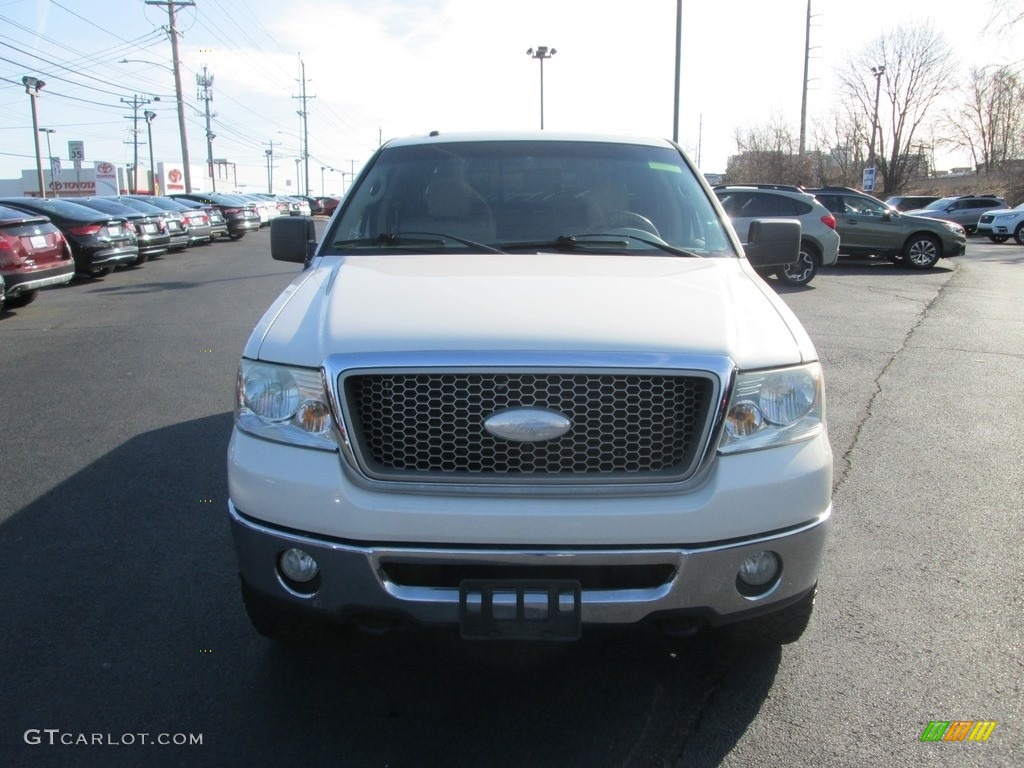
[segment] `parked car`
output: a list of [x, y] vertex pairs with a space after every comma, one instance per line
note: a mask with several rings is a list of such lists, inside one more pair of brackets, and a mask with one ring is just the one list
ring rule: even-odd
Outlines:
[[129, 196], [112, 196], [104, 198], [133, 209], [148, 216], [156, 216], [161, 221], [169, 239], [167, 249], [173, 251], [185, 250], [189, 244], [189, 236], [186, 222], [182, 213], [178, 211], [165, 210], [152, 203], [152, 198], [146, 199]]
[[1019, 244], [1024, 245], [1024, 203], [1007, 210], [995, 210], [984, 213], [980, 216], [976, 234], [988, 236], [991, 241], [998, 243], [1004, 243], [1012, 237]]
[[276, 203], [258, 194], [239, 193], [234, 196], [252, 203], [255, 205], [260, 216], [261, 226], [268, 226], [270, 221], [280, 215], [282, 215]]
[[946, 221], [920, 217], [898, 211], [870, 195], [845, 187], [824, 187], [805, 190], [813, 195], [836, 217], [836, 227], [840, 237], [840, 255], [862, 256], [880, 256], [914, 269], [927, 269], [933, 267], [939, 259], [961, 256], [966, 252], [966, 234], [960, 225]]
[[307, 216], [311, 215], [311, 209], [308, 202], [295, 196], [282, 195], [278, 197], [287, 203], [289, 208], [289, 214], [293, 216]]
[[[135, 195], [121, 197], [126, 200], [139, 200], [157, 208], [169, 214], [177, 214], [181, 216], [187, 242], [189, 246], [209, 243], [213, 238], [210, 211], [199, 204], [190, 201], [176, 200], [160, 196]], [[221, 218], [223, 234], [228, 231], [218, 210], [217, 216]]]
[[915, 216], [945, 220], [959, 224], [967, 234], [973, 234], [977, 228], [978, 221], [982, 213], [998, 209], [1009, 209], [1008, 205], [1003, 198], [989, 195], [962, 195], [950, 197], [940, 198], [920, 209], [908, 211], [908, 213]]
[[134, 230], [137, 238], [138, 255], [132, 266], [141, 266], [150, 258], [155, 258], [166, 254], [171, 240], [165, 223], [158, 214], [140, 212], [128, 206], [103, 197], [91, 197], [89, 198], [75, 198], [76, 203], [108, 214], [125, 218]]
[[329, 216], [333, 215], [340, 202], [339, 198], [331, 196], [324, 196], [317, 198], [320, 204], [322, 215]]
[[884, 203], [902, 212], [920, 209], [939, 199], [939, 196], [904, 195], [891, 197], [886, 200]]
[[320, 201], [321, 199], [316, 197], [301, 195], [295, 195], [294, 198], [298, 200], [303, 201], [308, 205], [310, 211], [308, 215], [323, 215], [324, 211], [323, 205]]
[[227, 226], [227, 236], [232, 240], [241, 239], [246, 233], [259, 230], [261, 223], [261, 219], [255, 203], [241, 199], [232, 195], [217, 193], [176, 193], [169, 196], [173, 199], [184, 199], [215, 207], [220, 210]]
[[221, 237], [227, 237], [229, 233], [227, 222], [222, 211], [219, 207], [183, 198], [163, 198], [170, 202], [175, 203], [193, 211], [204, 213], [210, 228], [210, 236], [208, 242], [213, 242]]
[[40, 290], [47, 287], [66, 284], [75, 277], [75, 265], [70, 246], [61, 231], [44, 216], [5, 206], [0, 204], [0, 276], [4, 285], [4, 299], [0, 303], [0, 307], [15, 308], [23, 307], [35, 300]]
[[138, 258], [137, 236], [125, 217], [106, 214], [63, 198], [8, 197], [0, 199], [0, 205], [45, 216], [61, 230], [71, 247], [77, 274], [93, 277], [101, 277], [109, 274], [115, 267], [133, 264]]
[[802, 231], [800, 257], [797, 262], [774, 271], [779, 280], [790, 285], [801, 286], [809, 284], [821, 266], [834, 265], [838, 257], [840, 238], [835, 230], [836, 224], [833, 214], [808, 193], [775, 187], [726, 185], [715, 187], [714, 191], [731, 221], [741, 241], [746, 243], [751, 222], [757, 219], [776, 218], [790, 218], [800, 222]]
[[228, 460], [229, 513], [239, 560], [243, 601], [256, 630], [272, 637], [301, 639], [323, 622], [378, 628], [418, 623], [458, 628], [465, 639], [574, 639], [593, 625], [651, 623], [679, 633], [718, 626], [740, 641], [772, 645], [797, 640], [809, 622], [830, 517], [833, 460], [828, 441], [821, 365], [810, 339], [796, 317], [753, 271], [794, 262], [799, 252], [799, 223], [775, 218], [754, 223], [743, 248], [695, 166], [667, 140], [539, 133], [436, 135], [390, 141], [378, 150], [319, 240], [311, 217], [280, 217], [271, 224], [271, 256], [306, 266], [261, 319], [242, 353]]

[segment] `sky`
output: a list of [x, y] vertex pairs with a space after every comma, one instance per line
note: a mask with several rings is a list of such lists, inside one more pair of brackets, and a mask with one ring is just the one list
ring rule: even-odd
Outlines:
[[[673, 137], [677, 1], [633, 0], [628, 3], [563, 0], [199, 0], [176, 12], [189, 149], [193, 168], [203, 167], [207, 153], [204, 103], [197, 95], [196, 76], [212, 76], [213, 157], [231, 162], [217, 188], [267, 191], [267, 150], [272, 148], [274, 192], [297, 191], [304, 163], [298, 163], [304, 88], [309, 138], [309, 185], [313, 194], [341, 192], [383, 139], [435, 131], [539, 129], [541, 66], [526, 50], [546, 45], [557, 52], [543, 63], [544, 129]], [[166, 8], [141, 0], [0, 0], [0, 179], [15, 178], [35, 165], [30, 99], [21, 82], [25, 74], [47, 82], [37, 102], [39, 125], [55, 131], [39, 138], [69, 165], [67, 141], [84, 141], [86, 160], [131, 164], [137, 135], [140, 164], [149, 166], [144, 109], [155, 111], [152, 138], [154, 161], [181, 162]], [[723, 172], [738, 132], [779, 118], [799, 133], [807, 0], [682, 0], [679, 142], [706, 172]], [[1020, 62], [1014, 34], [992, 19], [992, 0], [967, 5], [927, 0], [812, 0], [807, 130], [835, 108], [836, 71], [873, 40], [901, 25], [931, 24], [952, 46], [965, 76], [970, 66]], [[968, 162], [956, 154], [936, 157], [939, 169]], [[133, 135], [133, 103], [148, 99], [138, 110], [140, 131]]]

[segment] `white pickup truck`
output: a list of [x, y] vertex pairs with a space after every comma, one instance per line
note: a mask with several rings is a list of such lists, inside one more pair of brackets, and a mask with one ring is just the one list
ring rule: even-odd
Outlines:
[[307, 217], [276, 218], [271, 233], [273, 258], [301, 263], [305, 268], [266, 312], [245, 347], [238, 377], [234, 427], [228, 455], [229, 507], [246, 609], [257, 631], [274, 639], [301, 640], [325, 623], [369, 628], [449, 625], [468, 639], [576, 639], [589, 625], [651, 623], [677, 635], [716, 628], [741, 641], [774, 644], [796, 641], [810, 618], [831, 513], [832, 457], [826, 429], [822, 371], [814, 347], [798, 320], [753, 269], [791, 264], [799, 251], [800, 224], [778, 220], [753, 223], [744, 252], [713, 194], [679, 147], [666, 140], [547, 133], [432, 135], [387, 142], [370, 160], [319, 239]]

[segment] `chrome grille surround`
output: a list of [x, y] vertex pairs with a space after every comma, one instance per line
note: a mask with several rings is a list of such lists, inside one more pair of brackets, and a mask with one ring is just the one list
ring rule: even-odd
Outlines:
[[[449, 353], [377, 353], [333, 355], [324, 362], [323, 373], [331, 401], [346, 470], [357, 483], [418, 492], [505, 488], [510, 492], [527, 494], [562, 489], [659, 489], [693, 480], [707, 461], [718, 436], [725, 396], [736, 370], [730, 358], [711, 356], [648, 354], [583, 354], [499, 352], [453, 352]], [[509, 443], [484, 432], [483, 421], [493, 413], [512, 407], [538, 407], [564, 413], [574, 424], [563, 438], [537, 443]]]

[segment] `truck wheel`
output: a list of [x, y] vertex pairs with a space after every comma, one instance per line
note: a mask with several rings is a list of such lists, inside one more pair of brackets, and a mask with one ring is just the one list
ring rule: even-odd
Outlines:
[[1018, 244], [1024, 245], [1024, 223], [1023, 223], [1017, 227], [1014, 234], [1014, 238]]
[[808, 625], [812, 614], [817, 586], [798, 602], [778, 611], [723, 627], [728, 640], [738, 645], [753, 646], [773, 646], [793, 643], [801, 637]]
[[934, 267], [941, 255], [941, 243], [931, 235], [922, 234], [912, 237], [906, 244], [904, 250], [905, 264], [913, 269], [928, 269]]
[[241, 592], [246, 612], [253, 627], [261, 636], [284, 643], [295, 645], [308, 645], [323, 641], [327, 635], [327, 627], [319, 622], [283, 607], [253, 591], [246, 582], [241, 580]]
[[821, 261], [820, 253], [814, 245], [806, 241], [802, 241], [798, 260], [794, 263], [777, 269], [777, 276], [783, 283], [793, 286], [803, 286], [809, 284], [817, 272]]

